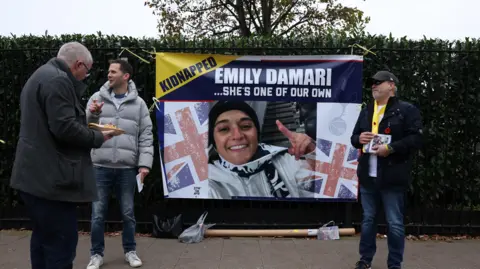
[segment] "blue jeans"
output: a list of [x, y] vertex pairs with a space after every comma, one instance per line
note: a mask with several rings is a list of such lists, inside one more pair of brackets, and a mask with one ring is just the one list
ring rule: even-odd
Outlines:
[[387, 262], [388, 268], [395, 267], [400, 268], [403, 258], [405, 241], [404, 220], [404, 202], [405, 190], [380, 190], [373, 188], [365, 188], [360, 185], [361, 203], [363, 210], [363, 218], [361, 230], [361, 236], [359, 248], [359, 252], [362, 260], [370, 265], [376, 252], [376, 240], [377, 228], [375, 220], [379, 209], [379, 204], [382, 200], [388, 226], [387, 241], [389, 252]]
[[66, 202], [48, 200], [34, 196], [28, 193], [20, 192], [20, 196], [28, 208], [28, 212], [32, 222], [32, 233], [30, 243], [30, 256], [32, 269], [72, 269], [74, 260], [76, 256], [76, 251], [78, 240], [77, 217], [77, 204]]
[[134, 198], [136, 187], [136, 177], [137, 173], [136, 169], [117, 169], [101, 167], [94, 168], [97, 185], [99, 200], [92, 203], [91, 236], [91, 255], [97, 254], [103, 256], [105, 247], [104, 242], [104, 224], [111, 192], [115, 188], [117, 198], [119, 202], [122, 215], [123, 225], [122, 241], [124, 252], [134, 251], [136, 248], [135, 234], [136, 224], [134, 213]]

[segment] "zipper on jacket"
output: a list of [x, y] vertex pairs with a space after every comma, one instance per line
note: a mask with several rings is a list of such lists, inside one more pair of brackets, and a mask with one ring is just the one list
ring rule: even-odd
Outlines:
[[[113, 152], [113, 163], [116, 163], [117, 161], [117, 142], [118, 137], [116, 137], [117, 139], [114, 139]], [[119, 124], [118, 126], [119, 118], [119, 112], [117, 107], [116, 112], [115, 120], [115, 124], [118, 128]], [[115, 103], [114, 106], [116, 107]]]
[[[119, 118], [120, 118], [119, 114], [120, 108], [126, 103], [135, 100], [135, 99], [130, 100], [122, 102], [122, 103], [117, 106], [115, 102], [115, 100], [109, 98], [101, 97], [104, 99], [110, 102], [111, 102], [115, 109], [116, 113], [115, 114], [115, 118], [114, 123], [118, 128], [119, 126]], [[113, 146], [113, 163], [116, 163], [117, 161], [117, 139], [114, 139]]]

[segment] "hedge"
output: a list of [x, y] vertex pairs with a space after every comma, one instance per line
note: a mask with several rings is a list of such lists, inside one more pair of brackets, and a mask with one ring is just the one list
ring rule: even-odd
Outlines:
[[[28, 77], [34, 70], [56, 54], [59, 47], [65, 42], [75, 40], [84, 43], [92, 52], [94, 63], [85, 100], [103, 84], [106, 78], [109, 60], [119, 56], [128, 57], [136, 73], [134, 78], [142, 96], [151, 106], [155, 90], [155, 70], [154, 57], [147, 52], [162, 51], [255, 55], [346, 54], [366, 54], [358, 45], [371, 49], [364, 57], [364, 78], [368, 78], [379, 69], [389, 69], [397, 75], [400, 81], [398, 92], [401, 98], [413, 103], [421, 109], [424, 120], [425, 148], [415, 157], [414, 178], [409, 197], [426, 207], [471, 208], [479, 205], [480, 181], [479, 143], [480, 125], [480, 42], [476, 40], [452, 41], [425, 39], [416, 41], [382, 36], [368, 36], [354, 39], [338, 36], [326, 36], [302, 40], [251, 38], [240, 38], [220, 40], [208, 39], [197, 40], [163, 39], [139, 39], [123, 36], [107, 36], [99, 33], [95, 35], [27, 36], [0, 37], [0, 122], [1, 126], [0, 137], [6, 144], [0, 144], [0, 203], [9, 206], [17, 205], [17, 196], [8, 186], [19, 129], [19, 94]], [[152, 178], [146, 185], [145, 193], [137, 198], [138, 206], [143, 207], [163, 199], [163, 192], [160, 178], [157, 151]], [[364, 85], [364, 102], [371, 101], [369, 85]], [[140, 60], [124, 48], [146, 59], [150, 64]]]

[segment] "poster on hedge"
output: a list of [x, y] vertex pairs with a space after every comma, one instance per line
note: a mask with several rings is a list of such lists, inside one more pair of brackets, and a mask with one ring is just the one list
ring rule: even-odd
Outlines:
[[352, 201], [357, 200], [358, 182], [356, 171], [359, 151], [351, 146], [350, 137], [360, 111], [362, 92], [363, 57], [355, 55], [288, 56], [251, 56], [175, 53], [156, 53], [156, 96], [158, 100], [156, 113], [164, 192], [165, 198], [216, 199], [309, 200]]

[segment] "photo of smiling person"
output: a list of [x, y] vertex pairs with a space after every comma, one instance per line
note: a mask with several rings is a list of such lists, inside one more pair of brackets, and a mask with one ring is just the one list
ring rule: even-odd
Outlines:
[[294, 198], [313, 198], [315, 194], [309, 190], [315, 169], [310, 165], [314, 163], [316, 146], [314, 140], [305, 134], [291, 131], [284, 126], [280, 121], [276, 121], [279, 131], [289, 139], [291, 147], [287, 148], [260, 143], [260, 128], [257, 113], [244, 101], [218, 101], [211, 109], [209, 113], [209, 128], [208, 132], [209, 154], [208, 174], [209, 186], [209, 198], [218, 199], [225, 199], [255, 197]]

